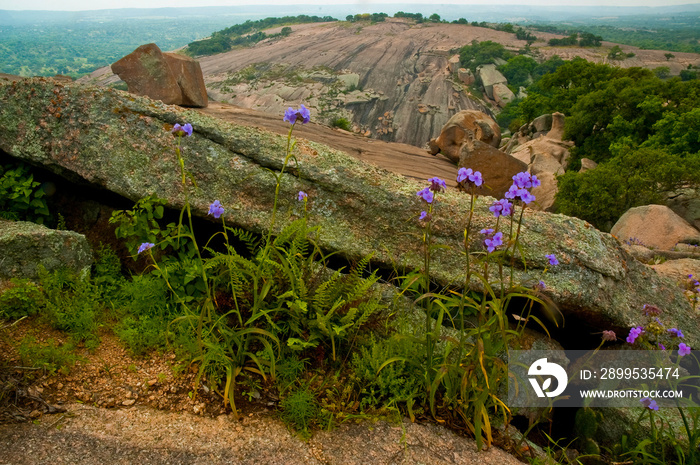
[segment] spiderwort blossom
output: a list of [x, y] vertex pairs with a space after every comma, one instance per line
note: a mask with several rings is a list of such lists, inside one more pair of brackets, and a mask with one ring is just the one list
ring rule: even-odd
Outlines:
[[544, 256], [549, 260], [549, 264], [552, 266], [556, 266], [559, 265], [559, 262], [554, 254], [548, 254]]
[[679, 346], [678, 351], [678, 355], [681, 356], [689, 355], [691, 352], [691, 347], [686, 345], [685, 343], [680, 343]]
[[640, 399], [640, 401], [644, 407], [649, 409], [652, 410], [657, 411], [659, 410], [659, 406], [657, 405], [656, 401], [648, 397], [647, 397]]
[[615, 332], [611, 330], [604, 330], [603, 333], [602, 340], [611, 342], [616, 341], [617, 337]]
[[419, 197], [427, 203], [430, 204], [433, 202], [434, 197], [433, 193], [428, 186], [420, 191], [417, 192], [417, 196]]
[[178, 123], [173, 126], [172, 133], [176, 136], [184, 136], [188, 137], [192, 135], [193, 131], [192, 125], [189, 123], [185, 123], [183, 126]]
[[419, 220], [422, 221], [430, 221], [432, 216], [425, 211], [422, 211], [419, 217]]
[[483, 179], [482, 174], [478, 171], [474, 171], [470, 168], [465, 168], [463, 167], [458, 170], [457, 182], [460, 183], [467, 181], [477, 187], [481, 186], [483, 183]]
[[644, 329], [640, 326], [631, 329], [626, 341], [631, 344], [634, 344], [636, 339], [643, 333], [644, 333]]
[[659, 343], [658, 344], [658, 348], [659, 346], [660, 350], [665, 351], [666, 349], [666, 348], [663, 344]]
[[208, 215], [210, 215], [217, 219], [221, 217], [221, 216], [224, 212], [225, 211], [219, 200], [215, 200], [209, 207]]
[[672, 336], [680, 338], [684, 338], [682, 331], [676, 328], [670, 328], [672, 329], [668, 329], [668, 334], [669, 332]]
[[283, 120], [291, 124], [295, 124], [296, 120], [300, 120], [304, 125], [310, 121], [310, 111], [302, 103], [299, 109], [294, 109], [290, 106], [286, 111]]
[[513, 204], [504, 198], [496, 201], [493, 204], [489, 209], [494, 215], [497, 219], [500, 216], [508, 216], [512, 214]]
[[536, 286], [536, 288], [540, 289], [541, 290], [545, 290], [547, 286], [546, 285], [544, 282], [545, 281], [540, 280]]
[[148, 243], [146, 242], [141, 244], [137, 252], [137, 254], [141, 254], [141, 253], [150, 249], [156, 245], [153, 243]]
[[428, 188], [433, 192], [438, 193], [446, 190], [447, 186], [445, 181], [437, 177], [433, 177], [428, 180], [431, 184], [432, 185]]
[[486, 238], [484, 241], [484, 245], [489, 253], [491, 253], [498, 247], [502, 245], [502, 240], [503, 232], [498, 232], [491, 238]]
[[304, 201], [307, 199], [308, 195], [303, 191], [299, 191], [298, 196], [298, 200], [299, 202]]
[[488, 228], [489, 229], [484, 229], [480, 230], [480, 234], [489, 236], [493, 234], [494, 233], [494, 229]]

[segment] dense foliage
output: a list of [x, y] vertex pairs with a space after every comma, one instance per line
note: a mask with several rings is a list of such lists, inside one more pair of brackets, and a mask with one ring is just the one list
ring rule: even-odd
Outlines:
[[241, 24], [237, 24], [213, 33], [209, 38], [189, 43], [186, 50], [189, 55], [194, 56], [209, 55], [226, 52], [235, 47], [243, 47], [252, 45], [267, 38], [287, 35], [290, 31], [285, 31], [278, 34], [269, 35], [261, 31], [277, 26], [284, 25], [320, 22], [337, 21], [337, 19], [327, 16], [321, 17], [317, 16], [300, 15], [296, 16], [287, 16], [279, 18], [271, 17], [255, 21], [249, 20]]
[[700, 185], [700, 84], [699, 80], [683, 81], [678, 77], [664, 81], [651, 71], [639, 68], [619, 68], [587, 62], [581, 58], [558, 65], [555, 71], [544, 75], [528, 89], [528, 97], [505, 108], [503, 113], [516, 122], [527, 122], [542, 114], [558, 111], [567, 116], [564, 138], [575, 141], [570, 168], [577, 169], [581, 158], [589, 158], [601, 164], [597, 169], [586, 173], [569, 172], [560, 179], [560, 191], [557, 198], [560, 212], [585, 219], [606, 230], [630, 207], [662, 201], [664, 192], [686, 185]]

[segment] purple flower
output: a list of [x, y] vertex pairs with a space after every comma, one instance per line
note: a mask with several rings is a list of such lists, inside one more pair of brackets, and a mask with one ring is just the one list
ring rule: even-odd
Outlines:
[[528, 204], [536, 200], [536, 198], [533, 194], [526, 190], [521, 190], [520, 197], [522, 201], [526, 204]]
[[284, 116], [283, 121], [289, 122], [290, 124], [294, 124], [299, 118], [304, 125], [310, 121], [310, 111], [302, 103], [298, 110], [289, 107], [286, 111]]
[[437, 177], [433, 177], [428, 180], [431, 184], [432, 185], [428, 188], [433, 192], [438, 193], [446, 190], [446, 182], [443, 180]]
[[559, 265], [559, 262], [554, 254], [548, 254], [544, 256], [549, 260], [549, 264], [553, 266], [555, 266]]
[[191, 124], [190, 123], [186, 123], [183, 125], [178, 124], [180, 123], [176, 123], [172, 129], [172, 133], [177, 136], [184, 136], [188, 137], [192, 135], [193, 129]]
[[634, 328], [631, 328], [629, 335], [626, 339], [627, 343], [634, 344], [636, 339], [636, 338], [644, 332], [643, 328], [640, 326]]
[[538, 187], [541, 185], [541, 181], [535, 176], [537, 175], [532, 175], [531, 178], [531, 182], [533, 189], [534, 187]]
[[209, 207], [208, 215], [211, 215], [218, 219], [224, 212], [225, 211], [219, 200], [215, 200]]
[[526, 172], [520, 172], [512, 177], [513, 181], [513, 185], [517, 186], [517, 188], [524, 189], [528, 189], [533, 187], [530, 173]]
[[508, 201], [506, 198], [495, 201], [489, 209], [494, 215], [495, 217], [504, 216], [508, 216], [512, 214], [513, 204]]
[[489, 229], [484, 229], [480, 230], [480, 234], [486, 235], [489, 236], [494, 233], [494, 229], [488, 228]]
[[679, 346], [678, 351], [678, 355], [681, 356], [689, 355], [691, 352], [691, 347], [686, 345], [685, 343], [680, 343]]
[[665, 351], [666, 349], [666, 348], [663, 344], [659, 343], [658, 342], [658, 346], [660, 349]]
[[502, 232], [497, 232], [492, 238], [488, 238], [484, 240], [484, 245], [487, 249], [488, 252], [491, 253], [498, 247], [502, 245]]
[[434, 197], [432, 192], [429, 187], [427, 187], [422, 190], [417, 192], [417, 196], [429, 204], [433, 202]]
[[547, 286], [546, 285], [544, 282], [545, 281], [540, 280], [536, 286], [538, 289], [542, 290], [546, 289]]
[[156, 245], [153, 243], [148, 243], [146, 242], [141, 244], [137, 252], [137, 254], [139, 254], [150, 249]]
[[525, 188], [520, 188], [516, 185], [514, 183], [504, 195], [505, 198], [510, 199], [514, 199], [519, 198], [526, 204], [530, 203], [537, 198], [532, 194]]
[[659, 409], [658, 405], [657, 405], [656, 401], [648, 397], [643, 398], [639, 401], [643, 404], [644, 407], [649, 409], [651, 410], [658, 411]]
[[602, 339], [605, 341], [616, 341], [617, 338], [615, 332], [611, 330], [604, 330], [603, 333]]
[[422, 211], [419, 217], [419, 220], [422, 221], [430, 221], [431, 217], [426, 211]]
[[298, 196], [298, 201], [301, 201], [299, 202], [306, 200], [308, 196], [305, 192], [301, 191], [299, 191]]
[[482, 185], [483, 181], [482, 174], [478, 171], [474, 171], [470, 168], [465, 168], [463, 167], [458, 170], [457, 182], [461, 183], [465, 181], [468, 181], [478, 187]]
[[680, 338], [684, 338], [684, 336], [681, 330], [674, 328], [672, 328], [667, 331], [670, 333], [674, 336]]

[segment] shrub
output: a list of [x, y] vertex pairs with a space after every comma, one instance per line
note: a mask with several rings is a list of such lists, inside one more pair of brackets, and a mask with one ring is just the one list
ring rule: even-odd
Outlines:
[[0, 295], [0, 318], [11, 319], [16, 319], [37, 314], [45, 304], [42, 292], [35, 284], [28, 280], [22, 279], [12, 278], [10, 282], [10, 287]]
[[51, 217], [45, 198], [44, 191], [40, 188], [40, 183], [35, 181], [28, 165], [17, 163], [16, 164], [0, 165], [0, 218], [31, 221], [41, 224], [45, 223]]
[[67, 270], [58, 270], [51, 273], [40, 267], [39, 272], [39, 277], [46, 304], [43, 314], [47, 320], [54, 328], [68, 332], [77, 342], [84, 342], [86, 346], [91, 349], [97, 347], [99, 340], [98, 332], [100, 316], [102, 312], [99, 289], [90, 281], [89, 277], [81, 277]]
[[34, 336], [26, 336], [20, 341], [19, 351], [20, 357], [23, 365], [36, 368], [41, 368], [50, 374], [60, 371], [64, 374], [67, 374], [72, 366], [80, 359], [75, 353], [75, 347], [71, 344], [60, 344], [51, 338], [45, 343], [38, 342]]
[[346, 118], [342, 117], [338, 117], [338, 118], [333, 119], [331, 123], [331, 126], [337, 128], [347, 131], [352, 131], [352, 123]]
[[309, 428], [312, 422], [319, 413], [319, 409], [317, 401], [314, 395], [308, 387], [300, 387], [294, 391], [280, 402], [281, 414], [282, 419], [288, 424], [294, 427], [304, 437], [309, 437]]

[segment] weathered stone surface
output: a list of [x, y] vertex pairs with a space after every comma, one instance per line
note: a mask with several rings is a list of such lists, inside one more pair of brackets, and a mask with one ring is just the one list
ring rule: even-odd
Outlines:
[[666, 250], [670, 249], [680, 242], [686, 242], [690, 240], [700, 241], [700, 232], [666, 206], [658, 205], [647, 205], [632, 208], [625, 212], [613, 227], [611, 233], [622, 241], [636, 239], [646, 246]]
[[92, 263], [92, 252], [84, 236], [71, 231], [52, 230], [44, 226], [33, 223], [0, 220], [0, 266], [0, 279], [21, 278], [27, 278], [32, 279], [37, 277], [37, 266], [41, 265], [49, 271], [67, 268], [77, 273], [88, 271]]
[[563, 113], [556, 112], [551, 115], [552, 121], [550, 126], [550, 130], [546, 134], [548, 138], [555, 140], [563, 140], [564, 127], [565, 123], [565, 117]]
[[450, 73], [454, 73], [459, 68], [460, 60], [459, 55], [457, 54], [451, 57], [448, 61], [448, 69]]
[[122, 58], [111, 65], [112, 71], [120, 77], [128, 86], [129, 92], [161, 101], [168, 104], [181, 104], [183, 100], [182, 93], [177, 80], [163, 54], [155, 43], [140, 46], [130, 54]]
[[530, 123], [530, 127], [534, 129], [535, 132], [546, 132], [550, 130], [552, 126], [552, 114], [545, 114], [536, 118]]
[[496, 64], [486, 64], [478, 67], [477, 66], [476, 73], [480, 80], [481, 80], [484, 91], [489, 98], [494, 99], [494, 85], [499, 83], [503, 84], [507, 84], [507, 79], [496, 68]]
[[700, 280], [700, 254], [697, 259], [686, 258], [674, 260], [668, 260], [662, 263], [650, 266], [659, 274], [674, 280], [685, 287], [685, 286], [689, 281], [688, 275], [693, 275], [694, 279]]
[[458, 77], [462, 83], [468, 86], [473, 84], [474, 83], [476, 78], [475, 77], [471, 71], [471, 70], [463, 68], [459, 68], [461, 69], [458, 69]]
[[445, 125], [442, 129], [440, 134], [437, 138], [430, 141], [430, 152], [433, 154], [440, 152], [455, 163], [459, 162], [463, 145], [470, 140], [477, 140], [488, 144], [494, 147], [498, 147], [501, 139], [500, 128], [496, 122], [490, 117], [484, 113], [476, 110], [464, 110], [455, 114]]
[[497, 198], [502, 198], [513, 183], [512, 177], [519, 172], [527, 171], [527, 165], [513, 157], [483, 142], [476, 140], [474, 141], [469, 141], [462, 146], [458, 167], [470, 168], [476, 171], [480, 171], [484, 179], [484, 185], [477, 190], [480, 195], [486, 195]]
[[536, 199], [536, 203], [531, 206], [534, 208], [543, 211], [550, 211], [554, 210], [555, 199], [558, 191], [558, 185], [555, 173], [549, 171], [545, 171], [538, 174], [533, 172], [541, 182], [541, 185], [531, 190]]
[[579, 172], [583, 172], [591, 170], [597, 167], [597, 163], [594, 161], [590, 159], [586, 158], [582, 158], [581, 161], [581, 167], [579, 171]]
[[[13, 156], [44, 167], [69, 178], [88, 182], [134, 200], [153, 193], [166, 199], [170, 208], [182, 208], [184, 200], [174, 148], [175, 140], [166, 128], [174, 123], [191, 122], [195, 134], [183, 140], [186, 166], [200, 187], [189, 196], [194, 214], [206, 217], [209, 204], [216, 198], [226, 207], [226, 223], [260, 233], [269, 228], [275, 181], [268, 169], [279, 172], [284, 158], [286, 138], [253, 128], [225, 123], [192, 110], [186, 110], [112, 90], [59, 85], [42, 79], [31, 79], [0, 87], [0, 149]], [[547, 294], [558, 306], [568, 325], [585, 320], [589, 325], [620, 330], [640, 323], [640, 308], [646, 303], [663, 307], [666, 324], [682, 326], [689, 345], [700, 345], [700, 317], [694, 313], [675, 283], [662, 278], [626, 253], [611, 235], [600, 232], [582, 220], [530, 210], [524, 216], [520, 242], [528, 271], [516, 267], [512, 274], [519, 283], [539, 276], [546, 266]], [[310, 222], [321, 227], [319, 246], [352, 261], [371, 253], [376, 267], [407, 269], [422, 267], [422, 230], [415, 218], [423, 207], [415, 192], [426, 186], [358, 161], [344, 153], [304, 140], [304, 125], [295, 131], [297, 164], [282, 175], [277, 231], [289, 221], [289, 214], [301, 214], [295, 195], [302, 189], [309, 194], [308, 210]], [[470, 203], [467, 197], [451, 188], [438, 195], [433, 218], [433, 239], [444, 248], [435, 251], [431, 268], [432, 279], [442, 285], [463, 281], [463, 230]], [[496, 220], [488, 210], [491, 198], [477, 198], [471, 232], [496, 225]], [[561, 264], [550, 268], [544, 254], [555, 253]], [[60, 97], [61, 118], [50, 102]], [[481, 243], [473, 242], [473, 250], [481, 250]], [[470, 286], [480, 290], [476, 277]], [[505, 265], [504, 275], [509, 277], [511, 269]]]
[[202, 108], [208, 106], [208, 98], [200, 64], [192, 58], [174, 53], [162, 53], [173, 74], [182, 93], [182, 100], [180, 105]]
[[508, 87], [508, 86], [502, 83], [495, 83], [492, 89], [494, 101], [502, 108], [510, 102], [515, 99], [515, 95]]
[[700, 230], [700, 192], [693, 189], [683, 189], [676, 192], [670, 193], [665, 204], [677, 214], [685, 219], [690, 224], [697, 229]]

